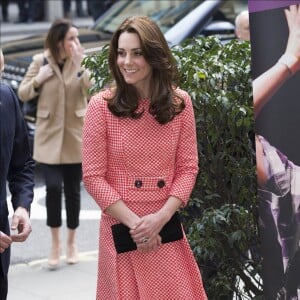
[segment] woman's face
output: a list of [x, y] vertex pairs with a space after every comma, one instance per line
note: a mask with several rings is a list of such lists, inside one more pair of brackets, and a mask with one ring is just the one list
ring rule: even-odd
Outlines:
[[75, 47], [81, 47], [81, 45], [78, 36], [79, 35], [78, 32], [77, 28], [73, 27], [71, 27], [68, 31], [62, 43], [61, 48], [61, 52], [64, 53], [65, 58], [66, 57], [71, 57], [71, 49]]
[[136, 33], [123, 32], [119, 37], [118, 43], [118, 47], [117, 64], [121, 73], [123, 76], [126, 83], [134, 85], [137, 89], [142, 97], [149, 97], [150, 82], [152, 73], [152, 68], [147, 62], [144, 57], [141, 49], [141, 45], [139, 37]]

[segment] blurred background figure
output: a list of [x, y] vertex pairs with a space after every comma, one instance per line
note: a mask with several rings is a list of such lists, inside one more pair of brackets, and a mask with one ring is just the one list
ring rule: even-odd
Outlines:
[[[80, 186], [82, 177], [81, 160], [81, 145], [82, 139], [81, 135], [87, 103], [88, 90], [91, 85], [89, 72], [81, 66], [84, 50], [78, 38], [78, 30], [69, 19], [61, 19], [54, 22], [48, 32], [45, 43], [45, 51], [34, 56], [25, 76], [19, 87], [18, 94], [20, 100], [26, 102], [38, 95], [36, 128], [34, 138], [33, 158], [39, 163], [46, 185], [46, 199], [47, 221], [51, 234], [51, 248], [48, 260], [49, 268], [56, 268], [59, 264], [61, 250], [60, 229], [62, 225], [62, 193], [64, 193], [68, 232], [67, 236], [66, 259], [68, 264], [74, 264], [78, 262], [78, 252], [75, 238], [76, 230], [79, 225], [81, 190]], [[47, 63], [43, 64], [45, 59]]]
[[0, 2], [2, 13], [2, 21], [4, 22], [8, 22], [9, 20], [8, 10], [9, 0], [0, 0]]
[[87, 0], [87, 4], [88, 14], [92, 17], [94, 21], [99, 17], [114, 4], [114, 3], [119, 0]]
[[241, 39], [242, 40], [250, 41], [249, 19], [249, 15], [248, 11], [245, 10], [238, 14], [235, 19], [235, 31], [237, 38]]
[[[71, 18], [71, 0], [63, 0], [63, 14], [65, 18]], [[76, 2], [76, 16], [79, 17], [83, 17], [84, 15], [83, 11], [82, 0], [75, 0]]]
[[44, 19], [44, 14], [45, 10], [44, 7], [45, 1], [41, 0], [17, 0], [17, 2], [19, 13], [18, 23], [31, 23], [36, 21], [40, 21]]

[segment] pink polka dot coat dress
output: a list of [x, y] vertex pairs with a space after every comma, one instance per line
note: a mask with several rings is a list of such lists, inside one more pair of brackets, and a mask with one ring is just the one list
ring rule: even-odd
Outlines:
[[[98, 274], [96, 300], [202, 300], [207, 299], [202, 283], [201, 275], [186, 237], [178, 241], [162, 244], [158, 250], [150, 253], [143, 253], [136, 250], [124, 253], [117, 254], [114, 245], [110, 226], [119, 222], [103, 212], [109, 206], [117, 201], [122, 199], [130, 209], [140, 216], [155, 212], [161, 208], [170, 195], [175, 196], [182, 200], [182, 206], [186, 205], [194, 185], [196, 176], [198, 172], [198, 163], [195, 122], [191, 99], [187, 93], [178, 89], [177, 91], [184, 99], [186, 108], [169, 123], [160, 125], [148, 111], [149, 99], [140, 99], [139, 109], [145, 109], [141, 119], [118, 118], [108, 110], [107, 103], [103, 98], [110, 94], [108, 90], [93, 96], [88, 106], [83, 133], [83, 179], [87, 190], [101, 208], [102, 212], [100, 223], [99, 242]], [[157, 182], [165, 182], [164, 187]], [[136, 185], [137, 180], [143, 185]]]

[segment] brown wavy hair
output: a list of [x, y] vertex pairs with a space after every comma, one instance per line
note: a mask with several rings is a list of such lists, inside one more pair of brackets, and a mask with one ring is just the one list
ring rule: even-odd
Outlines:
[[60, 59], [59, 52], [59, 43], [64, 41], [65, 38], [70, 28], [74, 27], [77, 28], [72, 22], [71, 20], [67, 19], [58, 19], [53, 22], [47, 34], [45, 41], [45, 48], [50, 50], [51, 54], [57, 63], [59, 62], [59, 57]]
[[123, 22], [115, 32], [110, 42], [109, 55], [109, 67], [115, 82], [114, 92], [112, 97], [107, 99], [109, 108], [112, 113], [119, 117], [126, 117], [136, 119], [140, 117], [144, 113], [137, 111], [140, 96], [134, 86], [126, 83], [121, 73], [117, 64], [118, 48], [118, 43], [120, 35], [124, 32], [132, 33], [136, 33], [140, 40], [142, 53], [146, 61], [152, 68], [152, 76], [150, 85], [151, 95], [149, 111], [160, 124], [165, 124], [170, 121], [185, 108], [184, 100], [177, 94], [175, 90], [177, 86], [178, 72], [175, 60], [165, 38], [157, 24], [148, 17], [142, 16], [130, 17], [123, 21]]

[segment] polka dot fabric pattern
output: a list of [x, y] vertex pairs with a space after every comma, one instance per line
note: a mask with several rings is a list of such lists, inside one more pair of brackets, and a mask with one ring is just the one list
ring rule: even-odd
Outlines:
[[97, 293], [96, 300], [165, 300], [201, 300], [207, 299], [202, 283], [201, 275], [186, 237], [179, 241], [163, 244], [157, 251], [149, 253], [143, 253], [136, 251], [118, 254], [115, 250], [110, 226], [119, 222], [103, 212], [107, 207], [122, 199], [131, 210], [141, 216], [158, 211], [172, 194], [182, 200], [182, 206], [186, 205], [194, 185], [198, 170], [198, 164], [195, 121], [191, 100], [187, 93], [178, 89], [177, 91], [185, 102], [186, 108], [170, 122], [164, 125], [159, 124], [148, 111], [149, 100], [141, 98], [139, 109], [145, 109], [141, 119], [135, 120], [124, 118], [119, 118], [111, 114], [104, 99], [111, 95], [109, 90], [100, 93], [92, 98], [88, 106], [83, 133], [83, 179], [87, 190], [102, 210], [102, 215], [100, 222]]

